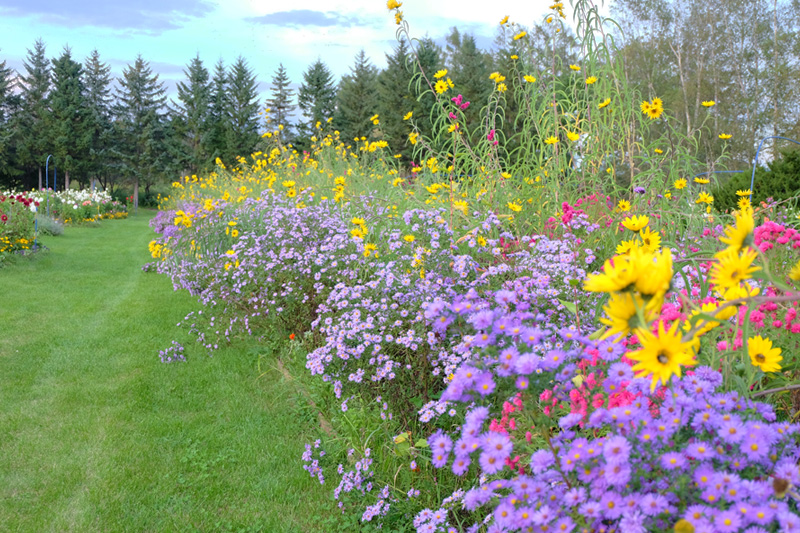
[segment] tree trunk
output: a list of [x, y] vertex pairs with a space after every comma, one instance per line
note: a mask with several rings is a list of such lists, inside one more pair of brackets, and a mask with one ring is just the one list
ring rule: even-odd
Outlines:
[[38, 190], [41, 191], [42, 189], [42, 171], [40, 165], [38, 168]]
[[69, 190], [70, 185], [69, 176], [69, 170], [65, 171], [65, 191]]
[[136, 212], [138, 212], [138, 208], [139, 186], [139, 182], [138, 177], [137, 177], [134, 182], [133, 200], [135, 213]]

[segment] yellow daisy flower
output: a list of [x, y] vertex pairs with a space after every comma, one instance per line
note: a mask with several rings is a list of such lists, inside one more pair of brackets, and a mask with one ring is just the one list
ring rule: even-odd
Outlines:
[[598, 105], [598, 109], [601, 109], [606, 107], [610, 104], [611, 100], [610, 98], [606, 98], [605, 100], [601, 101]]
[[713, 107], [715, 105], [715, 101], [711, 100], [709, 101], [703, 101], [701, 105], [707, 108]]
[[763, 338], [759, 335], [748, 339], [748, 352], [752, 364], [764, 372], [776, 372], [781, 370], [780, 362], [784, 358], [780, 355], [782, 351], [780, 348], [773, 348], [771, 339]]
[[659, 381], [665, 386], [673, 375], [681, 376], [682, 367], [695, 365], [692, 342], [682, 342], [682, 332], [678, 329], [679, 321], [675, 321], [669, 330], [665, 329], [664, 322], [660, 321], [657, 334], [654, 334], [645, 328], [636, 329], [636, 333], [642, 346], [640, 350], [628, 353], [627, 357], [638, 363], [631, 368], [635, 373], [652, 376], [651, 391], [654, 391]]
[[644, 228], [649, 224], [649, 217], [642, 215], [635, 215], [630, 217], [625, 218], [622, 223], [625, 228], [631, 230], [629, 231], [638, 232]]
[[586, 84], [589, 85], [596, 83], [598, 80], [598, 78], [594, 76], [589, 76], [585, 81]]
[[673, 187], [676, 189], [680, 190], [685, 188], [686, 186], [687, 188], [687, 180], [684, 178], [680, 178], [673, 183]]
[[711, 283], [720, 288], [725, 289], [736, 286], [741, 282], [749, 278], [753, 272], [760, 270], [760, 267], [751, 266], [757, 255], [756, 251], [750, 248], [745, 248], [740, 255], [734, 250], [729, 248], [716, 255], [718, 261], [712, 268], [710, 279]]
[[558, 143], [558, 138], [554, 136], [551, 136], [546, 139], [545, 138], [545, 143], [549, 145], [553, 145], [557, 143]]
[[623, 212], [626, 212], [630, 210], [631, 206], [630, 202], [626, 200], [623, 199], [618, 202], [618, 209]]

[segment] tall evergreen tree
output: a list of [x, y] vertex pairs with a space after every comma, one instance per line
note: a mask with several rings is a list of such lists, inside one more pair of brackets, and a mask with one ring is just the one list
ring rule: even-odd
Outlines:
[[334, 125], [340, 132], [345, 144], [351, 143], [355, 137], [368, 136], [373, 131], [374, 127], [371, 117], [378, 113], [378, 69], [369, 61], [363, 49], [355, 57], [355, 64], [351, 69], [351, 73], [341, 79], [336, 99], [336, 110], [334, 118]]
[[187, 81], [177, 83], [179, 105], [171, 124], [178, 139], [179, 158], [189, 172], [195, 174], [206, 168], [209, 162], [206, 146], [205, 138], [208, 132], [208, 120], [211, 109], [211, 92], [212, 88], [209, 74], [198, 54], [183, 71]]
[[239, 56], [231, 67], [228, 76], [228, 88], [227, 111], [231, 127], [228, 131], [228, 153], [235, 158], [251, 156], [260, 138], [258, 130], [259, 114], [258, 86], [255, 76], [243, 57]]
[[73, 60], [70, 49], [66, 47], [61, 56], [52, 62], [53, 83], [50, 98], [51, 110], [49, 124], [50, 135], [52, 139], [53, 154], [60, 163], [59, 168], [63, 169], [65, 174], [65, 188], [69, 188], [70, 173], [78, 174], [80, 183], [83, 184], [92, 136], [91, 125], [91, 118], [85, 95], [85, 88], [82, 78], [82, 65]]
[[492, 82], [489, 78], [490, 70], [489, 59], [485, 53], [478, 49], [475, 39], [471, 34], [459, 34], [457, 29], [453, 27], [453, 31], [448, 38], [449, 70], [456, 89], [471, 105], [464, 111], [467, 130], [471, 132], [481, 123], [481, 110], [486, 104], [493, 87]]
[[221, 59], [216, 63], [214, 75], [211, 85], [210, 107], [207, 122], [207, 133], [204, 139], [204, 151], [207, 155], [206, 167], [212, 167], [218, 158], [228, 163], [231, 162], [227, 152], [227, 146], [228, 132], [231, 126], [227, 112], [228, 106], [228, 75], [223, 61]]
[[295, 107], [293, 103], [294, 95], [294, 91], [291, 87], [291, 83], [285, 68], [281, 62], [278, 69], [272, 79], [271, 96], [267, 101], [267, 106], [270, 110], [268, 115], [273, 127], [284, 126], [284, 136], [290, 136], [290, 129], [289, 119]]
[[33, 50], [29, 49], [27, 58], [23, 63], [26, 73], [20, 77], [20, 87], [22, 100], [20, 113], [15, 116], [14, 129], [20, 165], [29, 171], [38, 172], [38, 181], [40, 188], [42, 184], [42, 172], [46, 159], [51, 147], [46, 123], [49, 112], [49, 103], [48, 99], [51, 80], [50, 65], [46, 55], [46, 47], [42, 39], [36, 39]]
[[6, 61], [1, 61], [0, 66], [0, 182], [10, 188], [12, 184], [11, 179], [21, 174], [15, 164], [12, 122], [13, 114], [17, 111], [18, 99], [13, 90], [13, 71], [6, 66]]
[[408, 136], [411, 130], [407, 122], [403, 121], [404, 114], [414, 109], [415, 99], [409, 87], [411, 76], [409, 68], [411, 57], [407, 43], [403, 40], [398, 43], [392, 54], [386, 54], [387, 67], [378, 75], [378, 92], [379, 100], [378, 109], [381, 119], [381, 127], [385, 139], [394, 153], [401, 153], [407, 160], [411, 158], [413, 147], [408, 142]]
[[123, 150], [120, 162], [123, 175], [132, 181], [134, 186], [134, 202], [138, 208], [138, 190], [141, 181], [145, 183], [145, 195], [149, 196], [149, 188], [162, 176], [167, 157], [164, 147], [164, 108], [166, 100], [164, 84], [159, 82], [157, 74], [153, 73], [148, 63], [139, 55], [134, 63], [123, 70], [123, 77], [118, 79], [117, 102], [115, 109], [119, 133]]
[[412, 63], [409, 68], [411, 77], [412, 94], [414, 98], [413, 113], [416, 122], [425, 136], [431, 136], [433, 129], [433, 124], [431, 118], [431, 111], [436, 104], [436, 100], [422, 75], [422, 71], [432, 80], [432, 74], [439, 70], [443, 65], [441, 48], [430, 38], [423, 38], [417, 47], [417, 60]]
[[298, 95], [298, 105], [305, 120], [301, 121], [298, 127], [299, 138], [297, 144], [298, 148], [305, 149], [310, 141], [310, 137], [314, 134], [317, 123], [325, 124], [329, 118], [333, 117], [335, 110], [336, 87], [333, 81], [333, 76], [326, 64], [319, 59], [304, 72], [304, 81], [301, 85]]
[[113, 138], [113, 129], [111, 119], [110, 66], [100, 60], [99, 52], [95, 49], [84, 62], [83, 77], [86, 93], [86, 105], [89, 112], [91, 136], [89, 151], [86, 162], [86, 172], [92, 180], [99, 180], [104, 188], [108, 188], [110, 172], [112, 167], [109, 160], [111, 155]]

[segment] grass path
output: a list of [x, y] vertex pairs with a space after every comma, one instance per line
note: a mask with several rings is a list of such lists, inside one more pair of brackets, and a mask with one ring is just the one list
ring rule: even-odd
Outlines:
[[308, 512], [325, 498], [322, 488], [300, 468], [299, 454], [318, 432], [313, 417], [305, 416], [293, 388], [276, 369], [259, 376], [258, 357], [242, 346], [223, 349], [210, 358], [187, 345], [188, 363], [162, 364], [157, 353], [185, 333], [174, 326], [193, 307], [193, 298], [184, 293], [174, 293], [167, 277], [141, 272], [141, 265], [148, 261], [147, 243], [153, 235], [147, 224], [148, 214], [126, 220], [105, 222], [99, 228], [67, 228], [65, 236], [44, 239], [51, 251], [29, 260], [20, 260], [0, 271], [0, 529], [6, 531], [313, 531]]

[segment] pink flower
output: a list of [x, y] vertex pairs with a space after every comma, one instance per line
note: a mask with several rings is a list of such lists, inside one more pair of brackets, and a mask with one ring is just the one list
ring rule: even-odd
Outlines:
[[495, 132], [495, 131], [493, 128], [487, 135], [487, 140], [491, 141], [494, 140]]

